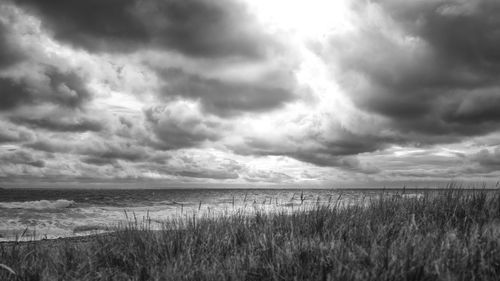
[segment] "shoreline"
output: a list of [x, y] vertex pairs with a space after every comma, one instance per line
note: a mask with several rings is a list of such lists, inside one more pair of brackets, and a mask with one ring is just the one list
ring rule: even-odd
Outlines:
[[33, 240], [6, 241], [0, 241], [0, 246], [30, 245], [38, 244], [42, 245], [52, 244], [65, 243], [67, 242], [72, 243], [88, 243], [97, 238], [103, 238], [107, 236], [112, 237], [116, 231], [111, 231], [109, 232], [92, 234], [76, 236], [61, 237]]

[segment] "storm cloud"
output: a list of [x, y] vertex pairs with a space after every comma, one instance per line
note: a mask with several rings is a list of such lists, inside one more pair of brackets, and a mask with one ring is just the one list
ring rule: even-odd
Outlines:
[[355, 155], [367, 152], [372, 152], [383, 147], [385, 144], [383, 140], [377, 140], [372, 137], [366, 136], [358, 136], [346, 134], [344, 140], [339, 139], [335, 141], [322, 139], [312, 138], [301, 139], [296, 143], [287, 143], [287, 141], [271, 142], [262, 139], [250, 138], [246, 140], [245, 144], [241, 146], [233, 147], [238, 153], [256, 155], [264, 155], [285, 156], [321, 167], [335, 167], [344, 170], [368, 174], [377, 173], [379, 170], [375, 167], [360, 162]]
[[83, 119], [69, 120], [45, 119], [39, 119], [17, 118], [10, 119], [15, 123], [32, 127], [36, 127], [50, 130], [54, 131], [71, 132], [99, 131], [102, 129], [102, 125], [98, 122], [94, 120]]
[[36, 159], [29, 153], [21, 151], [13, 151], [15, 152], [6, 153], [1, 156], [0, 155], [0, 160], [4, 163], [12, 165], [27, 165], [39, 168], [43, 168], [45, 166], [45, 162], [43, 160], [37, 159]]
[[56, 104], [65, 107], [81, 107], [81, 105], [90, 99], [91, 93], [87, 88], [81, 77], [73, 72], [64, 72], [55, 68], [51, 67], [46, 68], [42, 67], [36, 77], [24, 76], [26, 77], [0, 77], [0, 110], [9, 110], [24, 104], [29, 105], [37, 105], [47, 103]]
[[500, 42], [498, 13], [500, 12], [500, 5], [494, 1], [420, 1], [416, 3], [406, 3], [395, 1], [376, 1], [365, 6], [359, 4], [358, 11], [366, 17], [360, 24], [359, 30], [347, 40], [335, 38], [332, 42], [332, 50], [340, 56], [341, 68], [345, 73], [342, 83], [356, 105], [363, 109], [387, 118], [390, 126], [421, 143], [454, 142], [465, 136], [482, 135], [496, 130], [500, 120], [496, 110], [499, 105], [499, 83], [497, 78], [500, 68], [500, 55], [498, 47]]
[[56, 38], [78, 47], [82, 47], [90, 51], [123, 52], [128, 52], [136, 50], [142, 47], [161, 48], [168, 48], [189, 56], [215, 58], [237, 56], [242, 57], [257, 58], [265, 54], [266, 49], [262, 43], [266, 38], [265, 33], [253, 27], [251, 18], [243, 4], [231, 1], [175, 0], [161, 1], [113, 0], [109, 1], [91, 0], [93, 1], [63, 0], [42, 1], [34, 0], [20, 0], [20, 4], [40, 14], [46, 27], [54, 32]]
[[131, 180], [153, 180], [173, 184], [179, 183], [278, 184], [325, 186], [337, 182], [359, 181], [370, 182], [437, 180], [499, 176], [500, 96], [500, 4], [495, 1], [427, 0], [408, 2], [391, 0], [294, 2], [287, 3], [251, 0], [88, 0], [12, 0], [0, 3], [0, 178], [14, 183], [18, 178], [40, 179]]
[[146, 120], [159, 141], [155, 145], [154, 141], [152, 144], [163, 149], [172, 149], [197, 146], [206, 141], [214, 141], [220, 138], [221, 130], [221, 125], [216, 121], [203, 118], [194, 105], [186, 103], [180, 103], [170, 107], [164, 106], [156, 106], [145, 111]]
[[17, 106], [23, 103], [27, 103], [31, 102], [31, 92], [26, 85], [24, 85], [21, 83], [12, 79], [0, 77], [0, 100], [1, 98], [0, 106], [0, 110], [7, 110]]
[[246, 83], [204, 78], [197, 75], [188, 74], [179, 69], [169, 69], [162, 72], [164, 80], [167, 84], [164, 88], [163, 98], [181, 97], [196, 100], [200, 100], [204, 110], [210, 113], [222, 116], [226, 116], [249, 112], [259, 112], [268, 111], [279, 107], [295, 98], [293, 93], [286, 89], [275, 86], [267, 86], [256, 83]]
[[22, 56], [20, 52], [16, 49], [15, 45], [11, 43], [9, 36], [9, 32], [4, 22], [0, 21], [0, 69], [10, 66], [21, 60]]
[[498, 171], [500, 167], [500, 147], [497, 146], [490, 150], [486, 149], [483, 149], [476, 153], [471, 156], [470, 159], [475, 163], [479, 164], [480, 169], [477, 171], [485, 172]]

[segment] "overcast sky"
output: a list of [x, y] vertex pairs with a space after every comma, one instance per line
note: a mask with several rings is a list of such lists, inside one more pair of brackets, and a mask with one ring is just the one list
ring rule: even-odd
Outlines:
[[495, 181], [500, 175], [500, 4], [498, 0], [429, 0], [407, 1], [396, 0], [350, 1], [312, 0], [297, 1], [277, 0], [84, 0], [3, 0], [0, 4], [0, 183], [81, 182], [154, 182], [167, 186], [216, 184], [329, 186], [333, 184], [383, 182], [421, 182], [459, 180]]

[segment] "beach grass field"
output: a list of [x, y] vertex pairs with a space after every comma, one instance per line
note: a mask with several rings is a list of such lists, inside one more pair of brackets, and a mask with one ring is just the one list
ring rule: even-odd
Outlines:
[[131, 219], [130, 223], [111, 233], [84, 237], [30, 242], [13, 242], [0, 244], [0, 280], [500, 280], [500, 192], [466, 191], [449, 189], [416, 197], [388, 196], [370, 199], [367, 204], [340, 206], [334, 201], [308, 208], [297, 208], [292, 212], [257, 212], [251, 215], [238, 211], [225, 215], [172, 219], [164, 223], [164, 230], [153, 230], [148, 227], [148, 222]]

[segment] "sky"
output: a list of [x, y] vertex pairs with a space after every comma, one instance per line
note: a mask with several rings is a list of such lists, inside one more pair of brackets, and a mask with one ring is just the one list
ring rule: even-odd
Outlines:
[[120, 184], [174, 186], [337, 186], [445, 182], [469, 180], [495, 182], [500, 176], [500, 3], [494, 0], [363, 0], [349, 1], [311, 0], [297, 1], [275, 0], [49, 0], [5, 0], [0, 2], [0, 184], [15, 185], [116, 183]]

